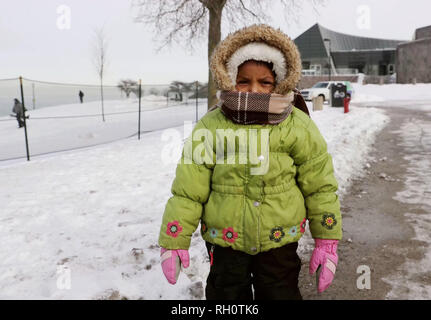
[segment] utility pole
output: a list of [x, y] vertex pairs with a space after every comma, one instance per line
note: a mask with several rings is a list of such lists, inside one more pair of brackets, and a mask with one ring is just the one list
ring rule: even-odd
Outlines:
[[138, 128], [138, 140], [140, 140], [141, 123], [141, 91], [141, 79], [139, 79], [138, 95], [139, 97], [139, 111]]
[[35, 108], [35, 85], [33, 81], [32, 86], [32, 92], [33, 98], [32, 96], [33, 100], [32, 98], [33, 104], [33, 111]]
[[22, 78], [20, 75], [19, 79], [20, 83], [21, 98], [22, 106], [23, 110], [22, 111], [24, 124], [25, 140], [27, 157], [27, 161], [30, 161], [29, 147], [28, 142], [27, 128], [26, 123], [25, 105], [24, 98], [23, 85]]
[[325, 38], [324, 41], [324, 42], [328, 42], [328, 69], [329, 81], [331, 81], [331, 68], [332, 70], [331, 61], [331, 40], [329, 38]]

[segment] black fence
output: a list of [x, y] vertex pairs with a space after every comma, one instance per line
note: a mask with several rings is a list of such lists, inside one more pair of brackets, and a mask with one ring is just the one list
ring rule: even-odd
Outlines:
[[[206, 85], [198, 82], [183, 84], [176, 82], [165, 85], [146, 85], [138, 81], [126, 81], [119, 86], [70, 84], [40, 81], [23, 78], [14, 78], [10, 79], [0, 79], [0, 161], [10, 161], [20, 159], [30, 160], [31, 157], [89, 147], [135, 137], [140, 140], [141, 134], [183, 125], [185, 121], [195, 122], [207, 112]], [[14, 98], [24, 107], [23, 113], [18, 116], [12, 110], [15, 104]]]

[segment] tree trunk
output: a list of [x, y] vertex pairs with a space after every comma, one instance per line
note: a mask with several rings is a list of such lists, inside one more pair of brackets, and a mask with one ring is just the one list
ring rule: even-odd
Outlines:
[[102, 114], [102, 118], [105, 123], [104, 108], [104, 101], [103, 84], [103, 79], [101, 76], [100, 81], [101, 97]]
[[[226, 0], [213, 0], [208, 8], [209, 12], [209, 21], [208, 44], [208, 67], [210, 64], [210, 59], [213, 52], [215, 48], [221, 39], [221, 27], [222, 11], [225, 4]], [[216, 93], [217, 89], [215, 84], [210, 70], [209, 69], [208, 88], [208, 109], [217, 103]]]

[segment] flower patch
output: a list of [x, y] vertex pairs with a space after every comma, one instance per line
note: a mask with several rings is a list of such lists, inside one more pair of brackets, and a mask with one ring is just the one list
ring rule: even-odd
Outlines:
[[294, 226], [290, 228], [288, 232], [288, 233], [291, 237], [295, 237], [296, 236], [298, 232], [298, 227], [296, 226]]
[[324, 214], [321, 223], [321, 225], [330, 230], [334, 229], [333, 228], [337, 223], [336, 219], [334, 214]]
[[201, 232], [203, 236], [208, 230], [207, 225], [206, 226], [205, 222], [201, 221]]
[[218, 230], [214, 228], [211, 228], [209, 231], [211, 239], [212, 238], [216, 238], [218, 234]]
[[230, 228], [225, 228], [223, 231], [223, 240], [228, 241], [226, 242], [234, 243], [237, 238], [238, 238], [238, 234], [236, 233], [232, 227], [228, 227]]
[[300, 231], [301, 233], [305, 233], [306, 229], [306, 223], [307, 219], [305, 218], [304, 218], [300, 225]]
[[269, 239], [276, 242], [280, 242], [285, 235], [285, 234], [282, 227], [276, 227], [271, 230], [269, 238], [271, 238]]
[[172, 221], [174, 222], [169, 222], [167, 225], [167, 232], [166, 230], [167, 235], [171, 236], [175, 238], [177, 237], [179, 233], [181, 233], [183, 229], [181, 225], [180, 225], [178, 221]]

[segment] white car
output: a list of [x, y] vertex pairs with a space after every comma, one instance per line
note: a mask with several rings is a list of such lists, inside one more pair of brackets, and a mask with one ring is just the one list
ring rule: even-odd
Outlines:
[[353, 94], [353, 89], [349, 81], [323, 81], [325, 82], [320, 82], [316, 83], [313, 87], [306, 89], [304, 89], [300, 91], [302, 95], [306, 101], [310, 101], [314, 98], [320, 96], [322, 96], [324, 101], [330, 99], [330, 86], [333, 84], [343, 84], [347, 86], [347, 96], [352, 98]]

